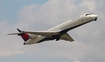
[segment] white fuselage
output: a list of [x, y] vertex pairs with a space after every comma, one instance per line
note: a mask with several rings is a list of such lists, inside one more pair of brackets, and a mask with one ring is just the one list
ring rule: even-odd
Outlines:
[[[51, 32], [49, 31], [59, 31], [66, 30], [66, 29], [70, 30], [82, 25], [94, 20], [96, 20], [94, 19], [98, 16], [94, 14], [86, 14], [82, 15], [76, 18], [63, 23], [52, 28], [45, 31]], [[34, 42], [34, 44], [45, 38], [44, 36], [36, 35], [38, 36], [34, 36], [34, 38], [24, 43], [27, 44], [33, 44]], [[31, 41], [33, 42], [30, 42]]]

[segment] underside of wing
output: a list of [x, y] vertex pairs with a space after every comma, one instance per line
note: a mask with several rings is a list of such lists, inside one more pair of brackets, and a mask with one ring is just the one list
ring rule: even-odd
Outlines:
[[62, 34], [61, 39], [64, 40], [72, 42], [75, 40], [67, 33], [63, 35]]

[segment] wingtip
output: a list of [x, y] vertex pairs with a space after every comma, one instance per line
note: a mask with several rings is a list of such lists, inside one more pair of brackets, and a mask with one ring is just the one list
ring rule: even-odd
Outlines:
[[6, 34], [9, 35], [11, 34]]
[[9, 35], [13, 35], [11, 32], [10, 34], [6, 34]]
[[17, 28], [18, 31], [21, 32], [21, 30]]
[[23, 33], [21, 32], [17, 33], [11, 33], [6, 35], [18, 35]]

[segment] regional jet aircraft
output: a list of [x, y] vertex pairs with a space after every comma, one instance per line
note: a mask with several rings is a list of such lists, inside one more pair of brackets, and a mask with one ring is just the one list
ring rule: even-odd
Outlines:
[[87, 23], [91, 22], [92, 21], [96, 21], [98, 16], [94, 14], [90, 13], [85, 13], [87, 14], [84, 14], [76, 18], [63, 23], [52, 28], [45, 31], [29, 32], [31, 31], [21, 31], [21, 30], [17, 28], [17, 31], [18, 29], [19, 33], [12, 33], [8, 35], [17, 35], [22, 37], [24, 41], [24, 43], [22, 44], [27, 45], [40, 43], [45, 41], [54, 40], [58, 41], [59, 40], [63, 40], [70, 41], [71, 42], [75, 40], [67, 33], [68, 31], [78, 27]]

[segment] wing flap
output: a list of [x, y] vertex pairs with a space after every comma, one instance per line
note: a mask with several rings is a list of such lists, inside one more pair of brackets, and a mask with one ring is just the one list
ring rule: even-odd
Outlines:
[[63, 35], [62, 34], [61, 39], [64, 40], [72, 42], [75, 40], [67, 33]]

